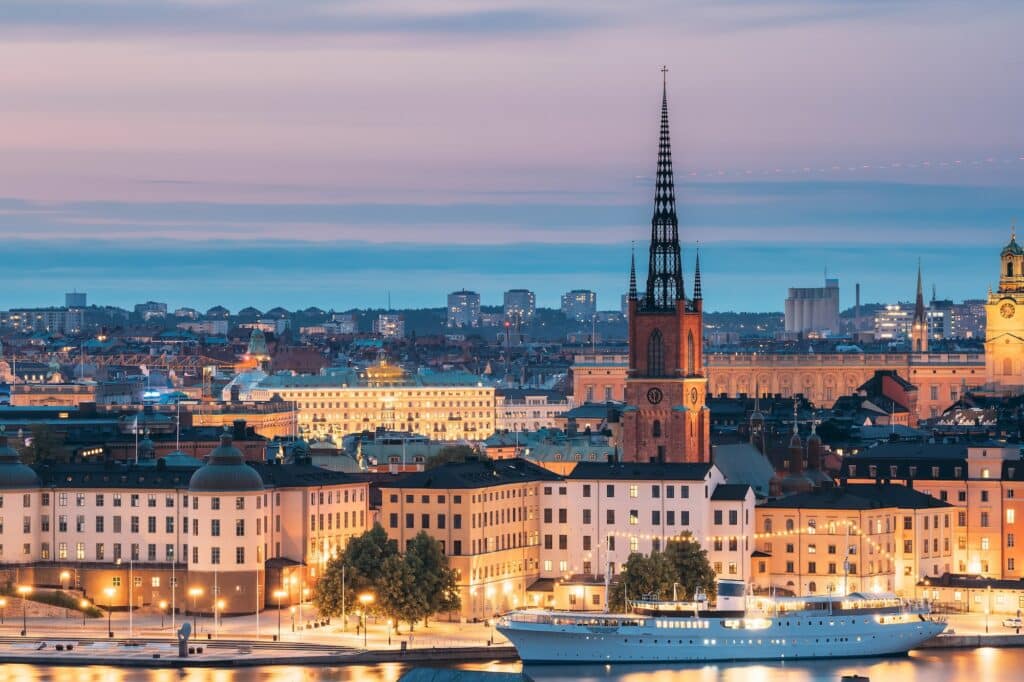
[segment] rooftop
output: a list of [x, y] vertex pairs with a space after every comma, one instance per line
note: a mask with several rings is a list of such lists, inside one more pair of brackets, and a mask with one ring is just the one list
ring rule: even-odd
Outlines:
[[537, 465], [522, 459], [490, 460], [468, 459], [464, 462], [448, 462], [436, 468], [400, 476], [381, 484], [380, 488], [472, 489], [534, 481], [559, 481], [561, 477]]
[[887, 508], [912, 509], [943, 508], [953, 506], [948, 503], [903, 485], [889, 484], [851, 484], [844, 486], [818, 489], [764, 502], [762, 508], [861, 510]]

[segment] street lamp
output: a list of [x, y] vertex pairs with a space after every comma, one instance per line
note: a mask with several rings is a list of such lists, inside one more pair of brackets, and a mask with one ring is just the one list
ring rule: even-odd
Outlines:
[[32, 591], [32, 586], [22, 585], [17, 588], [17, 593], [21, 596], [23, 605], [23, 628], [21, 632], [21, 636], [27, 636], [27, 597]]
[[277, 640], [281, 641], [281, 600], [287, 593], [281, 589], [273, 591], [273, 596], [277, 601], [278, 618], [277, 627]]
[[108, 623], [108, 637], [112, 638], [113, 636], [111, 619], [112, 617], [112, 603], [115, 592], [115, 588], [111, 587], [107, 587], [104, 591], [107, 597]]
[[7, 603], [6, 598], [0, 596], [0, 626], [4, 623], [5, 614]]
[[289, 609], [290, 613], [291, 630], [294, 634], [296, 630], [296, 626], [295, 615], [296, 609], [293, 604]]
[[60, 577], [62, 589], [68, 589], [68, 584], [70, 580], [71, 575], [68, 570], [64, 570], [60, 572]]
[[222, 612], [225, 607], [225, 601], [222, 599], [220, 599], [215, 602], [214, 606], [215, 610], [214, 614], [215, 628], [215, 637], [219, 637], [220, 620], [222, 620]]
[[986, 589], [987, 596], [986, 600], [985, 613], [985, 629], [987, 635], [989, 632], [989, 614], [991, 610], [991, 584]]
[[197, 617], [197, 598], [203, 594], [203, 589], [200, 587], [191, 587], [188, 592], [189, 596], [192, 597], [193, 603], [193, 629], [198, 636]]
[[159, 603], [159, 607], [161, 614], [161, 630], [164, 626], [164, 620], [165, 614], [168, 604], [167, 600], [161, 600]]
[[371, 593], [363, 593], [357, 598], [362, 606], [362, 617], [363, 623], [362, 623], [364, 638], [364, 648], [367, 648], [367, 632], [366, 613], [368, 606], [375, 601], [375, 596]]
[[387, 622], [388, 630], [388, 645], [390, 646], [392, 642], [391, 637], [391, 633], [394, 622], [393, 619], [388, 618]]
[[91, 605], [88, 599], [82, 598], [79, 603], [80, 608], [82, 611], [82, 626], [84, 631], [86, 619], [86, 614], [87, 610]]

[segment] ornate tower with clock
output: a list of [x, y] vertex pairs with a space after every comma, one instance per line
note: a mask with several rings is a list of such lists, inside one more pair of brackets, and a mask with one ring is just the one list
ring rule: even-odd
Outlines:
[[664, 81], [660, 136], [646, 288], [643, 296], [638, 296], [634, 261], [631, 266], [628, 300], [629, 320], [629, 366], [625, 389], [626, 406], [622, 416], [622, 456], [625, 461], [655, 462], [704, 462], [710, 460], [710, 414], [706, 405], [707, 381], [703, 371], [702, 334], [702, 297], [699, 256], [696, 262], [692, 300], [686, 297], [683, 281], [668, 120], [667, 92]]
[[1000, 257], [1000, 274], [998, 290], [989, 292], [986, 307], [986, 334], [985, 347], [986, 369], [986, 383], [995, 390], [1020, 393], [1024, 388], [1024, 249], [1016, 242], [1014, 229], [1009, 243], [1003, 248]]

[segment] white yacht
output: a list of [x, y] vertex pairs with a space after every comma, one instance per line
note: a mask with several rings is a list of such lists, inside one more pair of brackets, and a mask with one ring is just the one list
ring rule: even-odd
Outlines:
[[706, 600], [699, 598], [694, 602], [642, 600], [630, 602], [633, 611], [623, 614], [530, 610], [512, 612], [500, 618], [496, 628], [515, 645], [523, 663], [693, 662], [858, 657], [903, 654], [944, 631], [946, 624], [942, 619], [931, 616], [927, 604], [905, 601], [892, 594], [854, 593], [844, 596], [772, 597], [746, 596], [743, 582], [720, 580], [715, 608], [709, 610]]

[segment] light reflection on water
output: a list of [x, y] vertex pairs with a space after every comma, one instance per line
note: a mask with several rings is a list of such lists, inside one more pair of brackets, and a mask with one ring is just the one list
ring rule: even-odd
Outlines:
[[[984, 648], [975, 650], [918, 652], [902, 658], [854, 660], [709, 665], [527, 666], [525, 673], [538, 682], [838, 682], [843, 675], [855, 673], [869, 677], [872, 682], [1019, 682], [1024, 679], [1024, 649], [1002, 649]], [[322, 680], [337, 682], [395, 682], [408, 667], [398, 664], [335, 667], [288, 666], [224, 669], [146, 670], [96, 666], [69, 667], [9, 664], [0, 666], [0, 682], [312, 682]], [[463, 669], [515, 672], [522, 670], [520, 663], [492, 663], [459, 665]]]

